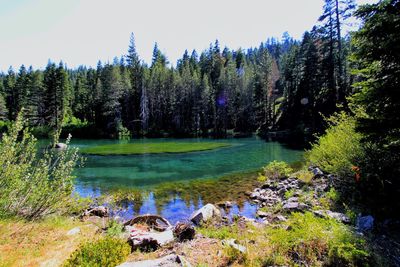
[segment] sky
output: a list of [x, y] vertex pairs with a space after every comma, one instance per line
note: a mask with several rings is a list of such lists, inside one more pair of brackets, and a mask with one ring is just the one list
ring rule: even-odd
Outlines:
[[[199, 54], [218, 38], [221, 47], [227, 46], [232, 49], [255, 47], [270, 37], [280, 38], [285, 31], [298, 40], [304, 32], [311, 29], [322, 13], [323, 0], [174, 0], [4, 0], [0, 0], [0, 71], [7, 71], [11, 65], [16, 71], [22, 64], [36, 68], [44, 68], [50, 59], [55, 62], [64, 61], [70, 69], [81, 65], [96, 66], [99, 59], [103, 62], [112, 61], [115, 56], [126, 55], [131, 31], [135, 34], [136, 46], [139, 55], [146, 63], [150, 62], [155, 41], [174, 66], [186, 49], [191, 50], [196, 49]], [[359, 4], [376, 2], [376, 0], [356, 0]]]

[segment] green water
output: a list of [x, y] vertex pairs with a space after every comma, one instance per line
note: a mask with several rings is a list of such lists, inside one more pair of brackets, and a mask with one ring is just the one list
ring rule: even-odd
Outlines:
[[[255, 169], [265, 165], [272, 160], [283, 160], [289, 162], [298, 161], [301, 157], [302, 151], [290, 149], [276, 142], [266, 142], [260, 139], [254, 138], [247, 138], [243, 139], [236, 139], [218, 140], [214, 142], [226, 142], [232, 146], [208, 151], [177, 154], [145, 155], [115, 156], [86, 156], [86, 161], [83, 168], [77, 171], [77, 186], [81, 188], [86, 188], [105, 189], [121, 187], [150, 187], [165, 182], [169, 182], [187, 180], [198, 178], [212, 177], [216, 178], [230, 173]], [[77, 139], [72, 141], [72, 145], [79, 147], [84, 147], [122, 142], [115, 140], [81, 140]], [[207, 139], [183, 139], [179, 140], [163, 139], [143, 139], [128, 141], [133, 142], [149, 143], [170, 141], [179, 142], [213, 142], [213, 140]]]
[[[258, 169], [274, 160], [281, 160], [289, 162], [301, 161], [303, 151], [290, 149], [276, 142], [268, 142], [255, 138], [217, 140], [207, 139], [146, 139], [126, 141], [110, 140], [91, 140], [73, 139], [72, 145], [80, 148], [108, 144], [127, 142], [153, 143], [158, 142], [224, 142], [230, 144], [230, 146], [207, 151], [185, 153], [179, 154], [158, 154], [114, 156], [94, 156], [86, 155], [86, 161], [83, 168], [77, 170], [76, 191], [83, 196], [97, 196], [102, 193], [122, 188], [126, 190], [134, 189], [146, 192], [146, 196], [139, 206], [135, 205], [129, 206], [119, 215], [127, 217], [138, 214], [149, 213], [157, 213], [162, 215], [173, 222], [187, 218], [193, 211], [201, 206], [210, 197], [206, 194], [214, 194], [227, 195], [234, 191], [230, 188], [231, 184], [228, 179], [235, 179], [235, 173]], [[238, 206], [234, 206], [231, 212], [238, 214], [243, 214], [249, 217], [254, 216], [255, 207], [249, 203], [242, 201]], [[190, 197], [177, 194], [179, 184], [174, 182], [189, 183]], [[246, 190], [242, 184], [232, 180], [232, 188]], [[213, 180], [212, 186], [213, 190], [210, 190], [210, 183], [202, 182], [206, 178]], [[168, 192], [159, 192], [163, 185], [168, 184]], [[158, 199], [159, 194], [163, 196], [163, 200]], [[225, 180], [220, 184], [218, 180]], [[251, 179], [256, 180], [253, 176]]]

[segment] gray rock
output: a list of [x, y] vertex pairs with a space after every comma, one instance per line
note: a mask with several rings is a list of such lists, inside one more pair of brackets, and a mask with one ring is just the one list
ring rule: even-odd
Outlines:
[[298, 210], [299, 208], [299, 203], [297, 202], [289, 202], [283, 205], [285, 206], [281, 207], [285, 210], [291, 211], [294, 210]]
[[217, 208], [212, 204], [207, 204], [195, 212], [190, 216], [190, 222], [191, 220], [194, 224], [199, 225], [202, 223], [207, 222], [213, 220], [221, 220], [222, 218], [220, 210]]
[[127, 225], [124, 230], [130, 233], [128, 240], [129, 244], [131, 245], [133, 250], [139, 249], [145, 251], [154, 250], [173, 241], [174, 241], [174, 237], [172, 229], [168, 229], [161, 232], [153, 230], [147, 231], [141, 229], [136, 228], [135, 226], [131, 226]]
[[75, 235], [81, 232], [80, 228], [78, 227], [74, 227], [76, 228], [73, 228], [67, 232], [67, 235], [72, 236], [70, 235]]
[[320, 169], [317, 167], [313, 168], [311, 171], [314, 175], [315, 177], [319, 177], [323, 175], [324, 174], [321, 169]]
[[259, 210], [258, 210], [256, 214], [257, 214], [258, 217], [263, 218], [271, 216], [271, 213], [266, 212]]
[[373, 216], [369, 215], [368, 216], [364, 216], [360, 217], [357, 218], [357, 224], [356, 222], [357, 229], [363, 232], [372, 230], [374, 225], [374, 220]]
[[228, 240], [224, 240], [221, 242], [225, 245], [227, 245], [237, 250], [242, 253], [246, 253], [246, 248], [243, 246], [237, 243], [237, 240], [233, 239], [226, 239]]
[[56, 143], [54, 146], [54, 148], [59, 150], [63, 150], [67, 149], [67, 144], [63, 143]]
[[350, 222], [350, 218], [344, 214], [342, 213], [337, 212], [333, 212], [329, 210], [317, 210], [312, 212], [319, 217], [325, 218], [329, 217], [346, 224], [349, 224]]
[[175, 254], [171, 254], [161, 258], [153, 260], [148, 260], [133, 262], [126, 262], [119, 265], [116, 267], [189, 267], [191, 266], [189, 262], [183, 257]]
[[298, 197], [292, 197], [288, 199], [287, 202], [298, 202]]
[[226, 202], [221, 202], [217, 204], [219, 207], [226, 209], [232, 208], [233, 207], [233, 203], [229, 201], [224, 201]]
[[99, 206], [97, 207], [91, 208], [85, 211], [82, 215], [82, 217], [94, 216], [103, 217], [108, 217], [109, 215], [109, 209], [107, 207], [103, 206]]

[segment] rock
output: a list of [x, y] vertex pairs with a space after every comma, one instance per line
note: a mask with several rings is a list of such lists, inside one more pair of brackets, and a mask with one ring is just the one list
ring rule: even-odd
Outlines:
[[283, 187], [284, 188], [279, 189], [277, 193], [279, 195], [283, 196], [287, 191], [287, 189]]
[[233, 207], [233, 203], [229, 201], [224, 201], [226, 202], [221, 202], [216, 205], [220, 207], [222, 207], [220, 208], [228, 209]]
[[319, 177], [323, 176], [324, 172], [323, 174], [322, 170], [317, 167], [314, 168], [310, 170], [313, 174], [314, 176], [315, 177]]
[[251, 199], [256, 199], [260, 197], [262, 195], [257, 191], [253, 192], [252, 192], [250, 196]]
[[359, 217], [358, 216], [357, 221], [356, 225], [358, 229], [359, 230], [363, 232], [372, 230], [374, 225], [374, 218], [370, 215], [366, 216]]
[[157, 249], [162, 246], [171, 242], [174, 240], [173, 232], [172, 229], [168, 229], [162, 232], [151, 230], [144, 230], [138, 227], [132, 226], [126, 226], [125, 229], [129, 234], [128, 242], [131, 246], [133, 252], [137, 249], [144, 251], [152, 251]]
[[67, 232], [67, 234], [68, 236], [75, 235], [81, 232], [81, 231], [79, 227], [74, 227], [76, 228], [73, 228]]
[[303, 211], [310, 208], [309, 207], [309, 206], [303, 203], [293, 202], [285, 202], [285, 203], [282, 208], [283, 210], [291, 212], [294, 211]]
[[258, 210], [256, 214], [257, 214], [258, 217], [263, 218], [271, 216], [271, 213], [266, 212], [259, 210]]
[[63, 150], [67, 149], [67, 144], [63, 143], [56, 143], [54, 146], [54, 148], [59, 150]]
[[161, 258], [153, 260], [148, 260], [133, 262], [126, 262], [119, 265], [116, 267], [191, 267], [190, 263], [183, 257], [175, 254], [171, 254]]
[[287, 218], [282, 215], [279, 215], [275, 217], [277, 221], [282, 222], [287, 221]]
[[337, 212], [333, 212], [329, 210], [317, 210], [312, 212], [317, 216], [324, 218], [330, 217], [331, 218], [336, 219], [336, 220], [346, 224], [349, 224], [350, 222], [350, 218], [345, 215], [345, 214]]
[[212, 204], [207, 204], [195, 212], [190, 216], [190, 222], [191, 220], [194, 224], [199, 225], [204, 222], [207, 222], [213, 220], [221, 220], [222, 216], [220, 210], [217, 208]]
[[225, 245], [227, 245], [237, 250], [242, 253], [245, 253], [246, 252], [246, 248], [244, 246], [237, 244], [237, 240], [233, 239], [226, 239], [228, 240], [224, 240], [221, 242]]
[[91, 208], [85, 211], [82, 215], [82, 217], [96, 216], [101, 217], [108, 217], [109, 215], [109, 209], [107, 207], [103, 206], [99, 206], [97, 207]]
[[145, 224], [151, 228], [152, 229], [154, 229], [158, 231], [164, 231], [167, 229], [172, 227], [169, 221], [166, 219], [158, 215], [152, 214], [147, 214], [143, 215], [139, 215], [128, 221], [123, 225], [127, 226], [129, 225], [131, 226], [137, 224]]
[[287, 202], [298, 202], [298, 197], [292, 197], [288, 199]]
[[175, 226], [173, 231], [174, 237], [180, 241], [181, 242], [187, 240], [191, 240], [194, 238], [195, 234], [195, 230], [193, 226], [191, 224], [187, 223], [178, 222]]

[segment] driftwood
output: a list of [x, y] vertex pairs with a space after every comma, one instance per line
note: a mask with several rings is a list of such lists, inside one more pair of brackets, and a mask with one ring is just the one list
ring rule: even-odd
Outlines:
[[166, 219], [158, 215], [148, 214], [144, 215], [141, 215], [134, 218], [128, 221], [123, 225], [126, 226], [132, 226], [136, 224], [145, 224], [149, 226], [151, 228], [158, 231], [164, 231], [171, 227], [171, 226], [170, 222]]

